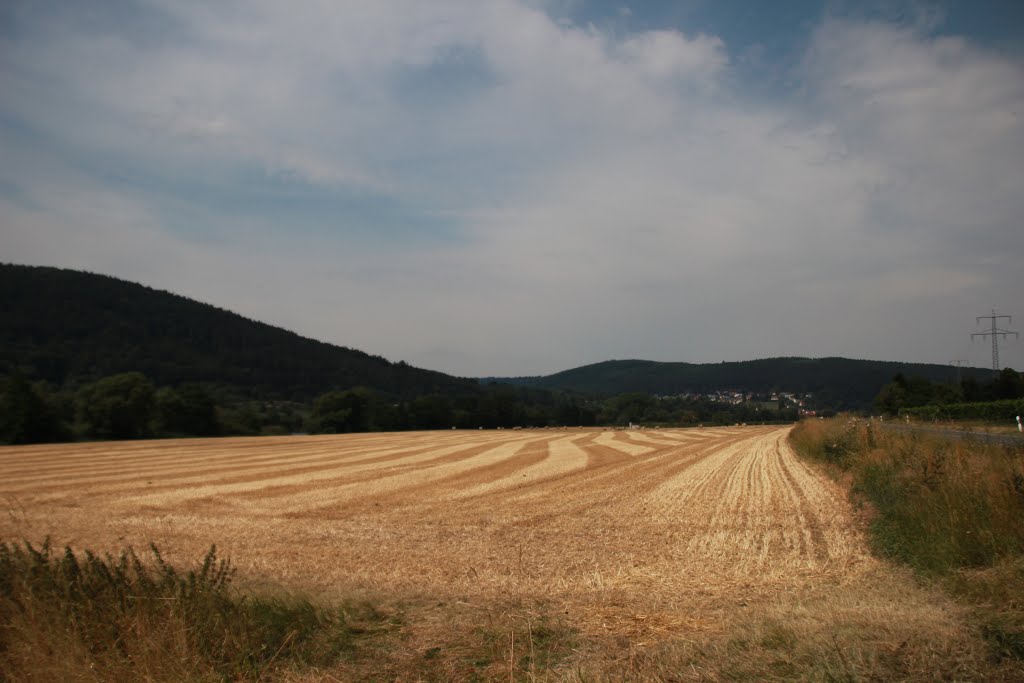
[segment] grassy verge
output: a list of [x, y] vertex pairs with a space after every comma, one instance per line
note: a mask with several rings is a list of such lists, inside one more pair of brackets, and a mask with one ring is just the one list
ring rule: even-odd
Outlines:
[[944, 429], [975, 434], [993, 434], [1013, 436], [1019, 434], [1015, 422], [996, 422], [984, 420], [948, 420], [935, 418], [928, 422], [917, 422], [922, 426], [929, 428]]
[[416, 680], [422, 681], [479, 680], [537, 681], [560, 677], [565, 661], [578, 644], [576, 632], [543, 605], [507, 604], [469, 610], [446, 604], [409, 606], [418, 623], [405, 624], [403, 607], [383, 611], [368, 603], [347, 603], [330, 609], [302, 598], [276, 598], [242, 593], [231, 586], [235, 571], [211, 549], [198, 566], [183, 572], [166, 563], [155, 546], [143, 560], [129, 548], [115, 558], [26, 543], [0, 543], [0, 681], [201, 681]]
[[229, 563], [218, 559], [213, 547], [198, 567], [183, 573], [164, 562], [155, 546], [145, 563], [130, 549], [117, 558], [55, 551], [47, 542], [40, 546], [1, 543], [0, 552], [0, 681], [99, 681], [122, 680], [176, 681], [261, 680], [284, 671], [309, 670], [357, 657], [364, 644], [393, 627], [391, 620], [368, 605], [348, 605], [328, 610], [302, 599], [275, 599], [237, 594], [230, 585], [234, 573]]
[[1014, 426], [1016, 416], [1024, 412], [1024, 399], [939, 405], [930, 405], [906, 409], [900, 412], [915, 419], [932, 420], [973, 420], [1004, 424], [1008, 426]]
[[973, 607], [994, 659], [1024, 660], [1024, 448], [949, 439], [926, 433], [888, 431], [863, 420], [837, 418], [833, 420], [812, 420], [801, 423], [791, 433], [790, 442], [800, 455], [825, 463], [834, 474], [849, 483], [852, 498], [866, 514], [872, 544], [879, 554], [909, 565], [923, 575], [937, 580]]

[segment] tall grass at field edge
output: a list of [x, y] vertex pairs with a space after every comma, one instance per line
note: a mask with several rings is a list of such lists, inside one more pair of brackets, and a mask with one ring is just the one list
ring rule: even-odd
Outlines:
[[367, 605], [349, 605], [329, 611], [300, 598], [282, 599], [240, 595], [230, 587], [234, 571], [229, 562], [218, 559], [213, 546], [198, 567], [183, 573], [166, 563], [154, 545], [145, 563], [129, 548], [116, 557], [55, 551], [47, 541], [38, 547], [26, 542], [0, 545], [0, 681], [109, 681], [113, 680], [190, 681], [261, 680], [272, 669], [326, 666], [356, 653], [357, 643], [369, 634], [390, 629], [389, 619]]
[[352, 602], [329, 608], [302, 598], [275, 598], [239, 592], [232, 584], [235, 573], [229, 562], [217, 558], [214, 546], [195, 568], [182, 572], [165, 562], [156, 546], [142, 559], [130, 548], [115, 557], [55, 550], [47, 541], [39, 546], [26, 542], [0, 544], [0, 682], [148, 681], [154, 683], [190, 681], [404, 680], [440, 683], [455, 680], [562, 681], [568, 658], [579, 644], [577, 631], [565, 623], [564, 615], [531, 605], [503, 603], [478, 613], [443, 610], [451, 621], [420, 648], [409, 645], [417, 630], [433, 630], [425, 616], [436, 609], [419, 606], [419, 623], [410, 625], [403, 610]]
[[806, 420], [792, 430], [789, 442], [800, 455], [824, 464], [832, 473], [849, 484], [852, 501], [866, 513], [870, 541], [878, 554], [911, 566], [923, 576], [935, 578], [975, 609], [982, 632], [993, 648], [993, 657], [1024, 660], [1024, 448], [1005, 445], [953, 439], [923, 432], [882, 430], [872, 422], [854, 418], [838, 418], [830, 420]]
[[1001, 559], [1024, 556], [1024, 451], [1020, 448], [950, 439], [920, 432], [887, 432], [864, 420], [838, 418], [834, 420], [805, 420], [794, 429], [789, 440], [800, 455], [824, 462], [850, 478], [853, 501], [871, 510], [871, 539], [879, 553], [905, 563], [926, 574], [945, 574], [962, 568], [991, 566]]

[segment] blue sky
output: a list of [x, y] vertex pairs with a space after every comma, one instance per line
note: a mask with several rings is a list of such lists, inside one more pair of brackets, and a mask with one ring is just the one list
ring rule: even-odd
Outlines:
[[[977, 317], [992, 309], [1024, 317], [1024, 2], [749, 2], [704, 0], [633, 3], [574, 0], [402, 0], [373, 2], [132, 0], [78, 3], [13, 0], [0, 5], [0, 261], [88, 269], [187, 295], [320, 339], [460, 375], [540, 374], [616, 357], [705, 362], [796, 355], [989, 364], [990, 346], [969, 340]], [[1024, 369], [1024, 341], [1008, 340], [1002, 350], [1004, 364]]]

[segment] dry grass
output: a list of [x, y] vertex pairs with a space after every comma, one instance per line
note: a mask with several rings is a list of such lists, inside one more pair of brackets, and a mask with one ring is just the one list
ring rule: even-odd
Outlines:
[[118, 558], [54, 551], [51, 547], [0, 543], [0, 658], [0, 680], [23, 681], [242, 681], [262, 680], [268, 671], [306, 669], [355, 659], [364, 642], [395, 628], [387, 616], [366, 605], [346, 605], [325, 609], [300, 598], [283, 599], [236, 595], [230, 586], [233, 572], [228, 562], [217, 560], [213, 547], [199, 566], [184, 573], [165, 563], [155, 546], [145, 558], [128, 549]]
[[879, 429], [878, 425], [855, 419], [807, 420], [791, 432], [792, 443], [803, 455], [826, 463], [830, 472], [848, 482], [854, 499], [866, 512], [871, 541], [878, 553], [913, 568], [923, 578], [940, 586], [970, 608], [971, 616], [988, 645], [988, 657], [1024, 681], [1024, 463], [1022, 447], [971, 440], [951, 439], [934, 432]]
[[872, 511], [871, 538], [879, 553], [905, 563], [925, 574], [941, 576], [959, 569], [988, 567], [1000, 560], [1024, 556], [1024, 449], [1007, 445], [948, 438], [932, 432], [886, 430], [862, 420], [806, 421], [792, 431], [792, 444], [808, 457], [823, 461], [849, 479], [856, 500], [867, 503]]
[[320, 672], [288, 673], [287, 680], [710, 680], [1011, 679], [1013, 674], [986, 660], [984, 644], [955, 603], [870, 555], [843, 490], [796, 458], [786, 443], [787, 427], [741, 427], [650, 432], [564, 431], [451, 432], [87, 444], [0, 448], [0, 495], [7, 505], [0, 538], [54, 539], [54, 543], [111, 552], [155, 542], [170, 561], [188, 561], [215, 542], [250, 587], [287, 587], [330, 601], [365, 597], [402, 616], [404, 626], [376, 655]]

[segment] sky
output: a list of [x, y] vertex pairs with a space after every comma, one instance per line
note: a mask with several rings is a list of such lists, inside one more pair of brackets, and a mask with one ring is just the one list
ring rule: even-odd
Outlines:
[[[975, 316], [1010, 314], [999, 326], [1024, 332], [1024, 2], [1004, 1], [684, 0], [634, 3], [579, 0], [81, 0], [6, 0], [0, 4], [0, 262], [66, 267], [107, 274], [171, 291], [327, 342], [462, 376], [539, 375], [610, 359], [716, 362], [783, 356], [823, 356], [991, 366], [991, 346]], [[999, 346], [1002, 365], [1024, 370], [1024, 340], [1010, 337]]]

